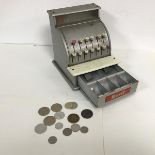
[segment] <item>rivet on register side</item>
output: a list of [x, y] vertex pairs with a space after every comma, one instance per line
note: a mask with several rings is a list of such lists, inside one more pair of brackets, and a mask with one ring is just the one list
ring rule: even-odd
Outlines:
[[51, 30], [53, 43], [54, 57], [54, 63], [59, 70], [64, 76], [67, 80], [70, 85], [75, 89], [81, 89], [88, 97], [97, 107], [102, 107], [106, 104], [130, 94], [136, 91], [138, 81], [120, 67], [118, 66], [119, 60], [111, 55], [111, 44], [109, 34], [107, 29], [104, 24], [101, 20], [99, 16], [99, 11], [100, 7], [93, 3], [94, 4], [90, 4], [77, 6], [58, 9], [50, 10], [48, 12], [50, 20]]

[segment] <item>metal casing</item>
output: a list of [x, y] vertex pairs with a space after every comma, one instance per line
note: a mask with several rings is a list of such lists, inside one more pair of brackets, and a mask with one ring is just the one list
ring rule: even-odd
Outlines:
[[[131, 76], [118, 66], [119, 60], [111, 55], [111, 43], [109, 34], [107, 29], [105, 25], [101, 20], [99, 16], [99, 11], [100, 7], [93, 3], [89, 4], [71, 7], [51, 10], [48, 11], [50, 21], [52, 37], [53, 44], [54, 58], [54, 63], [59, 70], [71, 86], [75, 89], [81, 89], [88, 97], [97, 107], [102, 107], [104, 104], [109, 103], [113, 100], [117, 99], [132, 93], [136, 91], [138, 81]], [[110, 69], [110, 75], [105, 72]], [[93, 76], [96, 75], [96, 77]]]

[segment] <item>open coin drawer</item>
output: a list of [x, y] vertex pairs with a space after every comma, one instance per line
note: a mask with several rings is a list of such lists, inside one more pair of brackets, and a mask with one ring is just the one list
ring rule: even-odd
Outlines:
[[112, 66], [102, 69], [89, 73], [84, 74], [79, 76], [78, 79], [78, 83], [83, 92], [87, 95], [90, 100], [98, 107], [102, 107], [104, 104], [112, 102], [112, 101], [123, 97], [136, 91], [138, 81], [120, 67], [117, 65], [113, 65], [115, 66]]

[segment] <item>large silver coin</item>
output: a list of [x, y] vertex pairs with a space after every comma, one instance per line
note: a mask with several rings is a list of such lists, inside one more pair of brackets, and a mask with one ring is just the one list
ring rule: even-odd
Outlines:
[[54, 112], [58, 112], [61, 111], [62, 107], [62, 105], [57, 103], [56, 103], [51, 106], [51, 110]]
[[59, 122], [55, 124], [55, 128], [59, 130], [63, 128], [63, 123]]
[[55, 136], [51, 136], [50, 138], [49, 136], [48, 142], [51, 144], [55, 144], [57, 142], [57, 138]]
[[85, 126], [84, 126], [80, 128], [81, 133], [87, 133], [88, 132], [88, 128]]
[[39, 124], [35, 126], [35, 129], [34, 129], [37, 134], [41, 134], [45, 132], [47, 130], [47, 126], [46, 126], [43, 124]]
[[44, 116], [48, 115], [50, 113], [50, 109], [47, 107], [43, 107], [38, 110], [39, 115]]
[[78, 132], [80, 129], [80, 125], [78, 124], [75, 124], [71, 125], [71, 128], [73, 132]]
[[70, 136], [72, 134], [72, 130], [70, 128], [66, 128], [63, 130], [63, 134], [66, 136]]
[[46, 126], [50, 126], [54, 124], [56, 121], [55, 117], [51, 116], [49, 116], [45, 117], [45, 119], [43, 121]]
[[65, 116], [64, 112], [56, 112], [54, 115], [55, 118], [59, 120], [64, 118]]
[[78, 106], [79, 105], [75, 102], [69, 102], [65, 103], [65, 108], [68, 109], [76, 109]]

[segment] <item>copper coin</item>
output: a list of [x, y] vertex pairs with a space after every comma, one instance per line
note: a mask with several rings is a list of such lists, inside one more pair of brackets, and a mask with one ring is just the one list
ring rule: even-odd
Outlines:
[[88, 119], [92, 117], [93, 116], [93, 112], [91, 110], [87, 109], [83, 110], [81, 113], [82, 117]]
[[65, 103], [65, 108], [68, 109], [76, 109], [78, 106], [79, 105], [75, 102], [69, 102]]
[[57, 103], [56, 103], [51, 106], [51, 110], [54, 112], [58, 112], [61, 111], [62, 107], [62, 105]]
[[79, 115], [75, 114], [70, 114], [68, 117], [68, 121], [71, 123], [77, 123], [80, 119]]
[[84, 126], [80, 128], [81, 133], [87, 133], [88, 132], [88, 128], [85, 126]]
[[38, 110], [39, 115], [44, 116], [48, 115], [50, 113], [50, 109], [47, 107], [43, 107]]
[[57, 142], [57, 138], [55, 136], [51, 136], [50, 138], [49, 136], [48, 142], [51, 144], [55, 144]]
[[56, 121], [55, 117], [51, 116], [49, 116], [45, 117], [45, 119], [43, 121], [46, 126], [50, 126], [54, 124]]
[[66, 136], [70, 136], [72, 134], [72, 130], [70, 128], [66, 128], [63, 130], [63, 134]]

